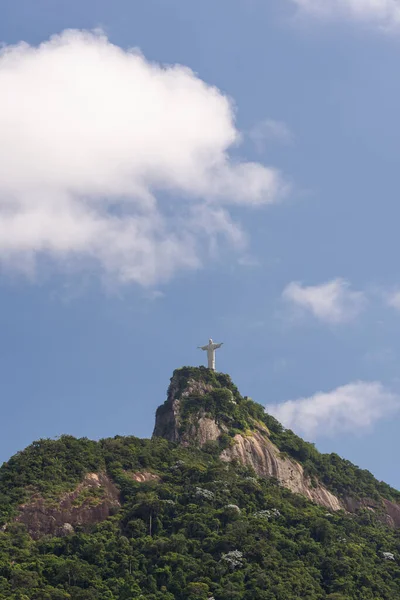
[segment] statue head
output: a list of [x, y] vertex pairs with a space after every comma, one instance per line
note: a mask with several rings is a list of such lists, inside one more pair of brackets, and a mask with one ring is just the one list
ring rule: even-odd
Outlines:
[[210, 337], [209, 342], [209, 344], [213, 344], [213, 341]]

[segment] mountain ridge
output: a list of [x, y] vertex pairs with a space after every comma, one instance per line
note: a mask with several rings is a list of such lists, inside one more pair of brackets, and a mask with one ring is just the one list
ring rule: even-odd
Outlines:
[[[172, 374], [166, 402], [157, 409], [153, 439], [149, 440], [123, 435], [96, 441], [65, 435], [55, 440], [39, 440], [12, 457], [0, 469], [0, 599], [25, 600], [251, 600], [387, 600], [400, 597], [400, 529], [395, 529], [398, 492], [336, 455], [324, 455], [286, 429], [249, 398], [242, 396], [228, 375], [193, 367], [183, 367]], [[343, 503], [346, 496], [353, 505], [336, 507], [311, 495], [323, 491]], [[283, 465], [296, 471], [291, 482], [282, 479]], [[308, 485], [300, 491], [293, 483], [302, 478]]]

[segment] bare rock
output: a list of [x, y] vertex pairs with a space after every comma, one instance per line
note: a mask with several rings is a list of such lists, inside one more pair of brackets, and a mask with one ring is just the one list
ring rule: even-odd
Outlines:
[[208, 441], [216, 441], [222, 432], [215, 421], [204, 416], [198, 415], [189, 426], [188, 430], [183, 437], [179, 432], [180, 424], [180, 410], [181, 400], [193, 395], [202, 396], [209, 392], [214, 388], [210, 385], [193, 379], [189, 379], [185, 388], [179, 399], [178, 396], [178, 388], [176, 382], [172, 380], [166, 403], [159, 408], [156, 414], [156, 419], [153, 437], [161, 437], [171, 442], [179, 442], [185, 445], [196, 443], [201, 446]]
[[[73, 491], [63, 494], [56, 502], [52, 502], [40, 496], [33, 497], [30, 501], [19, 507], [19, 514], [16, 520], [25, 524], [31, 536], [35, 539], [47, 534], [54, 535], [67, 535], [73, 532], [76, 526], [87, 526], [104, 521], [120, 507], [119, 491], [106, 473], [88, 473], [83, 480]], [[97, 495], [91, 495], [90, 490], [98, 490]]]
[[392, 528], [400, 528], [400, 505], [398, 504], [383, 498], [379, 500], [368, 498], [354, 498], [346, 496], [343, 500], [344, 507], [348, 512], [355, 513], [361, 510], [368, 510], [374, 513], [379, 521]]
[[316, 503], [336, 511], [344, 508], [340, 500], [320, 483], [312, 485], [310, 479], [304, 475], [303, 467], [294, 460], [284, 457], [269, 439], [267, 435], [267, 428], [263, 432], [260, 427], [259, 430], [245, 436], [239, 434], [235, 436], [233, 446], [224, 450], [221, 455], [221, 459], [227, 461], [235, 460], [249, 467], [253, 468], [259, 477], [274, 477], [285, 487], [296, 493], [301, 494]]
[[161, 478], [156, 474], [149, 472], [138, 472], [136, 473], [131, 473], [130, 475], [134, 481], [141, 483], [152, 482], [156, 482], [160, 481]]
[[400, 505], [386, 499], [383, 499], [383, 502], [386, 514], [388, 518], [388, 523], [397, 528], [400, 527]]
[[69, 523], [65, 523], [58, 529], [57, 534], [58, 536], [62, 537], [70, 535], [74, 533], [74, 529], [72, 525]]

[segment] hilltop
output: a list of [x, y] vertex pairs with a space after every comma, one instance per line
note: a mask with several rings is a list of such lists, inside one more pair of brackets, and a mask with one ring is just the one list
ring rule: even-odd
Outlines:
[[322, 455], [315, 447], [284, 428], [258, 404], [241, 395], [229, 376], [203, 368], [184, 367], [173, 372], [166, 401], [158, 408], [153, 438], [147, 441], [130, 436], [95, 441], [64, 436], [56, 440], [39, 440], [14, 456], [0, 468], [0, 597], [15, 600], [129, 600], [139, 598], [150, 600], [242, 600], [352, 599], [377, 600], [400, 598], [400, 493], [337, 455]]
[[273, 417], [265, 412], [264, 408], [247, 397], [242, 397], [228, 375], [214, 372], [203, 367], [197, 368], [185, 367], [175, 371], [169, 387], [167, 400], [157, 411], [153, 437], [162, 437], [173, 442], [200, 447], [213, 445], [222, 460], [235, 461], [253, 469], [259, 477], [275, 477], [284, 487], [330, 509], [354, 512], [363, 507], [372, 508], [389, 526], [400, 527], [400, 493], [383, 482], [378, 482], [369, 471], [357, 468], [349, 461], [342, 459], [336, 454], [325, 455], [318, 452], [313, 444], [308, 443], [283, 426]]

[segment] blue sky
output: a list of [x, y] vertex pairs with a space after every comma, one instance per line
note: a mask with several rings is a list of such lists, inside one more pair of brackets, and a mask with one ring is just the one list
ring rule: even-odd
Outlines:
[[400, 275], [398, 266], [400, 91], [400, 10], [396, 1], [325, 0], [324, 9], [314, 0], [243, 0], [194, 3], [175, 0], [128, 1], [1, 1], [0, 39], [4, 45], [0, 60], [0, 394], [3, 413], [0, 461], [37, 439], [67, 433], [95, 438], [120, 434], [151, 435], [156, 407], [163, 402], [173, 368], [204, 363], [205, 356], [195, 348], [212, 337], [226, 343], [217, 355], [217, 368], [230, 374], [243, 393], [254, 398], [323, 451], [335, 451], [400, 488], [398, 427], [400, 423], [400, 294]]

